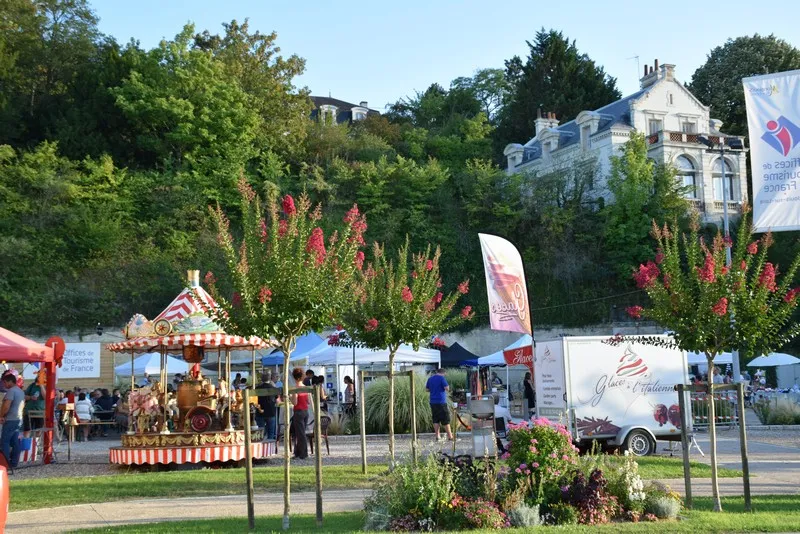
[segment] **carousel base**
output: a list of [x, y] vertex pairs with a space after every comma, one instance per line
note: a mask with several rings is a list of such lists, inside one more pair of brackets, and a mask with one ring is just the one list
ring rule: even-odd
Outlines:
[[[186, 464], [221, 461], [237, 461], [245, 459], [245, 434], [242, 429], [232, 431], [188, 432], [164, 434], [157, 433], [127, 434], [122, 435], [122, 446], [109, 449], [109, 459], [112, 464], [125, 465]], [[266, 458], [277, 453], [277, 443], [273, 441], [262, 442], [263, 430], [259, 429], [251, 433], [251, 451], [254, 459]]]

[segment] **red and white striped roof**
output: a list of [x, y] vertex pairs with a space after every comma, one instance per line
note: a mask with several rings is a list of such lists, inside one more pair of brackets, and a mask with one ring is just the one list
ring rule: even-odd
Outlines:
[[207, 314], [208, 310], [216, 309], [217, 305], [216, 301], [200, 286], [198, 285], [192, 288], [186, 288], [173, 300], [171, 304], [156, 317], [152, 322], [154, 323], [162, 319], [172, 322], [177, 321], [194, 314]]
[[220, 332], [210, 333], [180, 334], [165, 336], [155, 336], [139, 337], [107, 345], [108, 349], [115, 352], [126, 352], [132, 350], [150, 349], [163, 346], [168, 350], [176, 350], [188, 345], [208, 347], [237, 348], [251, 348], [260, 349], [275, 346], [272, 342], [263, 340], [256, 336], [247, 337], [231, 335]]

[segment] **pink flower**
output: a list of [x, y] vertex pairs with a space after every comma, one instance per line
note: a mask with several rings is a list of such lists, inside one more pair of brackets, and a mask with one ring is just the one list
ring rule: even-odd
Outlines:
[[272, 292], [269, 288], [265, 287], [260, 288], [259, 297], [259, 301], [262, 305], [266, 302], [270, 302], [272, 297]]
[[527, 468], [527, 464], [523, 463], [522, 463], [519, 465], [520, 469], [525, 469]]
[[724, 247], [729, 248], [731, 248], [733, 245], [733, 241], [731, 237], [729, 236], [724, 236], [723, 239], [723, 243]]
[[720, 317], [724, 316], [727, 312], [728, 299], [722, 296], [712, 308], [712, 312]]
[[640, 319], [644, 308], [641, 306], [636, 305], [632, 306], [626, 308], [626, 313], [631, 317], [635, 319]]
[[531, 474], [531, 470], [529, 469], [527, 469], [523, 472], [527, 475], [530, 475]]
[[359, 212], [357, 204], [354, 204], [352, 208], [347, 212], [344, 218], [344, 222], [349, 224], [351, 229], [351, 237], [348, 239], [355, 242], [359, 245], [364, 245], [363, 233], [365, 232], [367, 228], [366, 217]]
[[634, 273], [633, 277], [639, 289], [647, 288], [651, 286], [659, 275], [660, 271], [657, 265], [651, 261], [649, 261], [645, 264], [640, 264], [638, 271]]
[[792, 303], [800, 292], [800, 287], [798, 287], [790, 289], [784, 297], [784, 301], [788, 303]]
[[745, 271], [747, 267], [746, 262], [747, 261], [742, 260], [740, 264], [740, 269], [741, 271]]
[[755, 255], [758, 251], [758, 242], [752, 242], [747, 246], [747, 250], [748, 254]]
[[533, 468], [539, 468], [539, 464], [538, 462], [534, 462], [532, 465]]
[[232, 306], [235, 307], [239, 307], [241, 304], [241, 296], [238, 292], [234, 292], [232, 298]]
[[519, 467], [515, 469], [515, 472], [519, 474], [523, 473], [522, 472], [522, 471]]
[[216, 279], [213, 273], [214, 272], [208, 271], [204, 277], [204, 281], [207, 286], [212, 286], [216, 283]]
[[263, 219], [259, 221], [260, 235], [260, 239], [262, 243], [266, 243], [266, 242], [268, 238], [268, 231], [266, 223]]
[[435, 303], [438, 304], [442, 302], [443, 294], [442, 292], [437, 292], [436, 296], [434, 297], [435, 299]]
[[326, 253], [323, 230], [317, 226], [312, 232], [307, 242], [306, 251], [316, 255], [316, 264], [319, 265], [323, 263], [325, 259]]
[[777, 288], [775, 279], [776, 275], [775, 269], [772, 263], [767, 262], [759, 278], [759, 285], [765, 288], [769, 291], [772, 292], [776, 291]]
[[337, 334], [331, 334], [328, 339], [328, 344], [331, 345], [337, 345], [339, 342], [339, 335]]
[[469, 280], [466, 280], [458, 285], [458, 289], [459, 293], [463, 294], [467, 294], [469, 291]]
[[409, 287], [405, 286], [401, 291], [401, 296], [402, 300], [410, 304], [413, 300], [413, 295]]
[[371, 332], [375, 331], [378, 327], [378, 323], [377, 319], [373, 318], [367, 321], [364, 328], [366, 332]]
[[363, 267], [363, 264], [365, 260], [365, 256], [363, 251], [359, 251], [356, 253], [355, 260], [355, 264], [360, 271]]
[[701, 281], [709, 283], [713, 283], [715, 280], [715, 260], [711, 254], [706, 254], [706, 255], [703, 267], [698, 268], [698, 275]]
[[292, 196], [287, 194], [282, 200], [282, 206], [284, 214], [288, 217], [293, 217], [296, 213], [296, 209], [294, 200]]
[[431, 260], [427, 260], [426, 263], [426, 269], [427, 271], [431, 271], [433, 268], [433, 261]]
[[563, 461], [567, 461], [569, 458], [569, 456], [565, 454], [561, 456]]
[[656, 264], [660, 264], [662, 263], [664, 259], [664, 255], [662, 250], [658, 249], [656, 254], [655, 257], [655, 262]]
[[472, 307], [470, 306], [465, 306], [460, 313], [461, 317], [466, 319], [470, 318], [470, 316], [472, 311]]
[[411, 273], [412, 278], [417, 279], [418, 277], [418, 275], [416, 271], [412, 271], [412, 275]]
[[510, 454], [509, 452], [505, 452], [499, 457], [504, 460], [509, 459], [511, 455]]
[[281, 219], [279, 222], [278, 232], [278, 236], [281, 237], [285, 236], [288, 230], [288, 224], [286, 220]]

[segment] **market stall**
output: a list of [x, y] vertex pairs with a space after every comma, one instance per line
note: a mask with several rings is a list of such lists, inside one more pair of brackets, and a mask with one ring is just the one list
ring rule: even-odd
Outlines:
[[[231, 385], [231, 350], [251, 350], [251, 368], [254, 373], [256, 364], [255, 350], [271, 347], [271, 343], [254, 336], [249, 338], [226, 334], [209, 315], [218, 305], [199, 283], [199, 271], [189, 271], [189, 284], [160, 315], [151, 321], [140, 315], [135, 315], [124, 329], [126, 340], [108, 345], [110, 350], [131, 355], [130, 373], [131, 383], [129, 430], [122, 437], [122, 446], [110, 448], [110, 463], [127, 465], [136, 464], [178, 464], [238, 460], [245, 458], [243, 421], [238, 417], [241, 404], [241, 391]], [[156, 353], [159, 359], [158, 378], [151, 386], [136, 389], [134, 379], [137, 369], [136, 353]], [[191, 367], [186, 378], [179, 384], [174, 399], [168, 392], [170, 354], [174, 354]], [[251, 451], [254, 458], [262, 458], [277, 453], [277, 444], [273, 441], [261, 442], [261, 431], [253, 428]], [[216, 356], [218, 371], [216, 384], [203, 376], [201, 366], [212, 354]]]

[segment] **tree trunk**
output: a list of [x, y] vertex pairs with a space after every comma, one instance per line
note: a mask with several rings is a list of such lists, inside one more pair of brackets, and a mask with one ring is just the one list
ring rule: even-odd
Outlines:
[[284, 443], [284, 513], [282, 526], [283, 530], [288, 530], [290, 523], [289, 519], [290, 509], [290, 431], [291, 427], [289, 409], [289, 369], [291, 352], [289, 343], [288, 342], [282, 346], [284, 354], [283, 385], [282, 383], [283, 395]]
[[389, 360], [389, 419], [388, 423], [389, 429], [389, 443], [390, 465], [390, 469], [393, 469], [395, 465], [395, 451], [394, 428], [395, 395], [394, 388], [394, 360], [397, 347], [390, 347]]
[[709, 430], [710, 450], [712, 489], [712, 498], [714, 506], [714, 511], [722, 511], [719, 489], [718, 478], [717, 455], [716, 439], [715, 408], [713, 375], [714, 367], [713, 359], [715, 355], [710, 355], [706, 354], [708, 363], [708, 377], [709, 421]]

